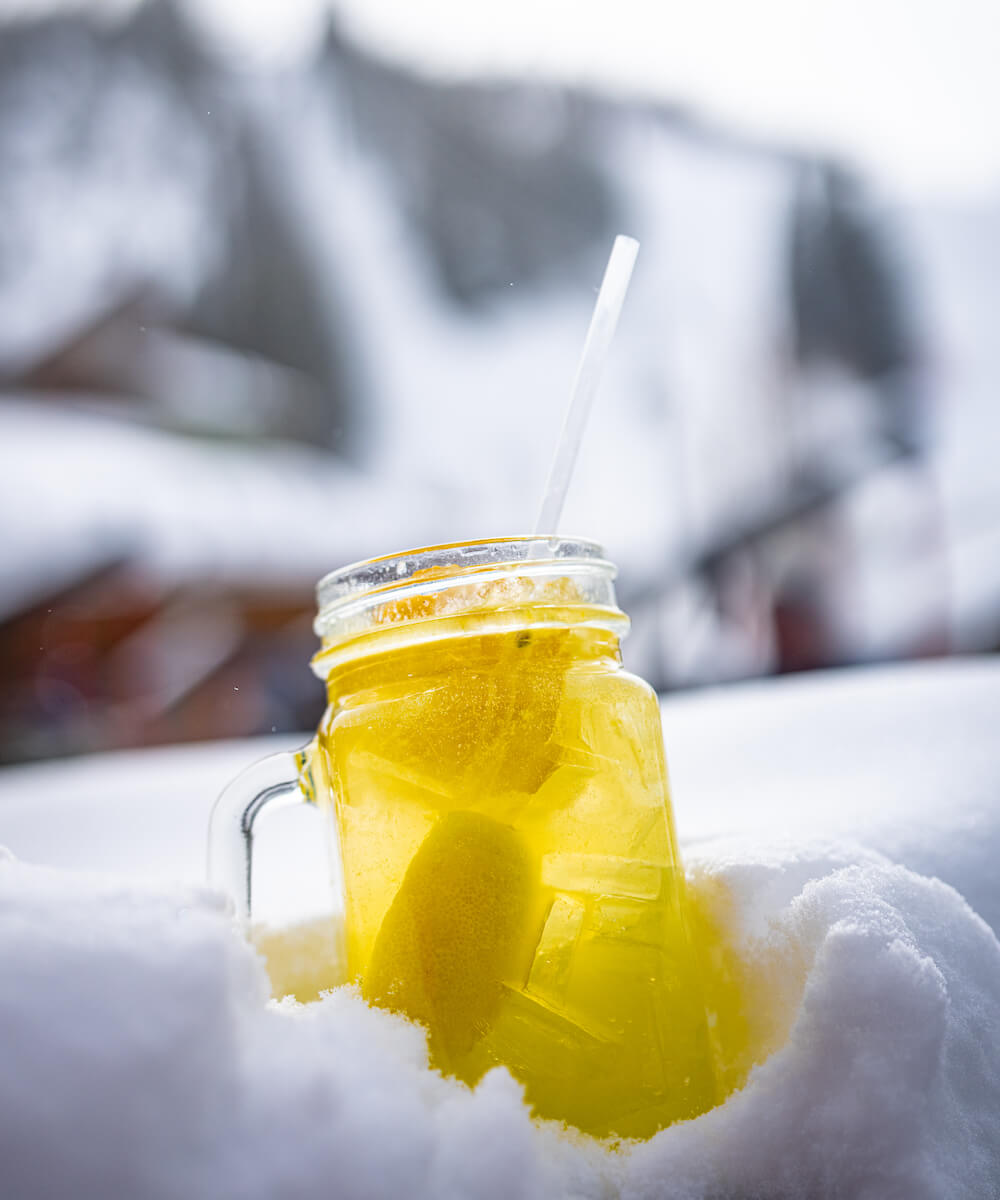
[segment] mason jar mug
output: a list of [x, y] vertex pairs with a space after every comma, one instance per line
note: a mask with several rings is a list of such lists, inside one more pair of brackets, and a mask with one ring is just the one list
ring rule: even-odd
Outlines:
[[326, 812], [340, 859], [347, 972], [369, 1002], [405, 1014], [426, 1028], [432, 1064], [472, 1084], [496, 1064], [510, 1068], [538, 1116], [563, 1120], [595, 1136], [642, 1137], [714, 1104], [716, 1083], [697, 961], [685, 918], [685, 892], [670, 803], [657, 698], [645, 683], [622, 669], [619, 644], [629, 621], [615, 604], [613, 567], [594, 543], [559, 538], [527, 537], [444, 546], [376, 559], [332, 573], [319, 583], [315, 670], [326, 682], [329, 704], [312, 743], [297, 756], [284, 756], [226, 790], [213, 815], [209, 854], [213, 881], [231, 890], [249, 918], [253, 826], [258, 813], [273, 801], [303, 798]]

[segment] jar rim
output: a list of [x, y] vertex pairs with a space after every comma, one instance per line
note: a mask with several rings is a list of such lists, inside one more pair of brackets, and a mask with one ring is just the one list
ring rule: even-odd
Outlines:
[[465, 574], [500, 567], [555, 564], [586, 566], [597, 570], [613, 579], [617, 573], [614, 564], [604, 558], [603, 548], [594, 541], [557, 535], [534, 534], [458, 542], [412, 549], [356, 562], [328, 573], [315, 586], [319, 618], [328, 619], [341, 604], [374, 593], [405, 585], [419, 573], [441, 569], [451, 581]]
[[[313, 626], [324, 647], [313, 660], [313, 671], [325, 677], [333, 663], [371, 651], [370, 635], [376, 635], [383, 650], [390, 630], [407, 641], [455, 637], [457, 632], [483, 632], [485, 622], [498, 628], [525, 621], [598, 625], [624, 636], [630, 622], [617, 606], [614, 591], [616, 569], [596, 542], [568, 537], [529, 535], [432, 546], [351, 564], [323, 578], [317, 587], [319, 610]], [[571, 584], [570, 593], [549, 587], [559, 579]], [[522, 584], [511, 589], [509, 583], [521, 579]]]

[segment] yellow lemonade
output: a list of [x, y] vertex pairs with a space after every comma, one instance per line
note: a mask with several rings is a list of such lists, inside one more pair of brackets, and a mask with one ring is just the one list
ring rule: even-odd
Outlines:
[[685, 921], [684, 885], [672, 822], [657, 700], [649, 686], [620, 668], [619, 638], [628, 621], [613, 605], [596, 603], [568, 578], [514, 576], [466, 582], [430, 572], [428, 590], [366, 607], [364, 621], [330, 626], [314, 665], [326, 677], [330, 704], [309, 755], [315, 799], [333, 804], [343, 866], [348, 970], [367, 999], [424, 1024], [434, 1065], [472, 1084], [496, 1064], [510, 1068], [538, 1116], [563, 1120], [595, 1136], [646, 1137], [675, 1120], [696, 1116], [716, 1102], [715, 1081], [701, 984]]

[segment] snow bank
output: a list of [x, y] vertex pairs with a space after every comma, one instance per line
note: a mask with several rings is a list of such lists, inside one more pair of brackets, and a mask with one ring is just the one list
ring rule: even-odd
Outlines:
[[[754, 1066], [744, 1089], [697, 1121], [665, 1131], [629, 1156], [625, 1194], [631, 1197], [909, 1197], [992, 1197], [1000, 1177], [1000, 1149], [995, 1134], [1000, 1111], [1000, 947], [993, 933], [953, 889], [863, 852], [755, 852], [743, 848], [703, 862], [695, 894], [701, 904], [714, 902], [732, 964], [711, 977], [715, 990], [737, 987], [745, 997], [747, 1030], [723, 1031], [724, 1049], [746, 1036]], [[737, 1072], [741, 1065], [731, 1051], [723, 1056]]]
[[203, 890], [153, 890], [0, 860], [0, 1195], [15, 1197], [69, 1196], [216, 1197], [677, 1197], [985, 1197], [993, 1194], [1000, 1164], [1000, 944], [954, 889], [843, 843], [806, 846], [717, 841], [701, 845], [692, 868], [694, 919], [714, 945], [709, 980], [727, 1081], [744, 1085], [712, 1113], [617, 1151], [532, 1121], [510, 1076], [494, 1071], [473, 1092], [428, 1070], [421, 1031], [400, 1019], [368, 1008], [346, 987], [309, 1006], [268, 1003], [263, 964], [236, 932], [219, 898]]

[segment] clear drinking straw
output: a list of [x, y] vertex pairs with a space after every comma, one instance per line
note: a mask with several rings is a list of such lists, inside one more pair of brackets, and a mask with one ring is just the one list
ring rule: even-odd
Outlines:
[[615, 240], [598, 295], [571, 392], [571, 398], [550, 471], [535, 529], [536, 534], [555, 534], [589, 414], [594, 400], [630, 280], [639, 246], [635, 239], [620, 234]]

